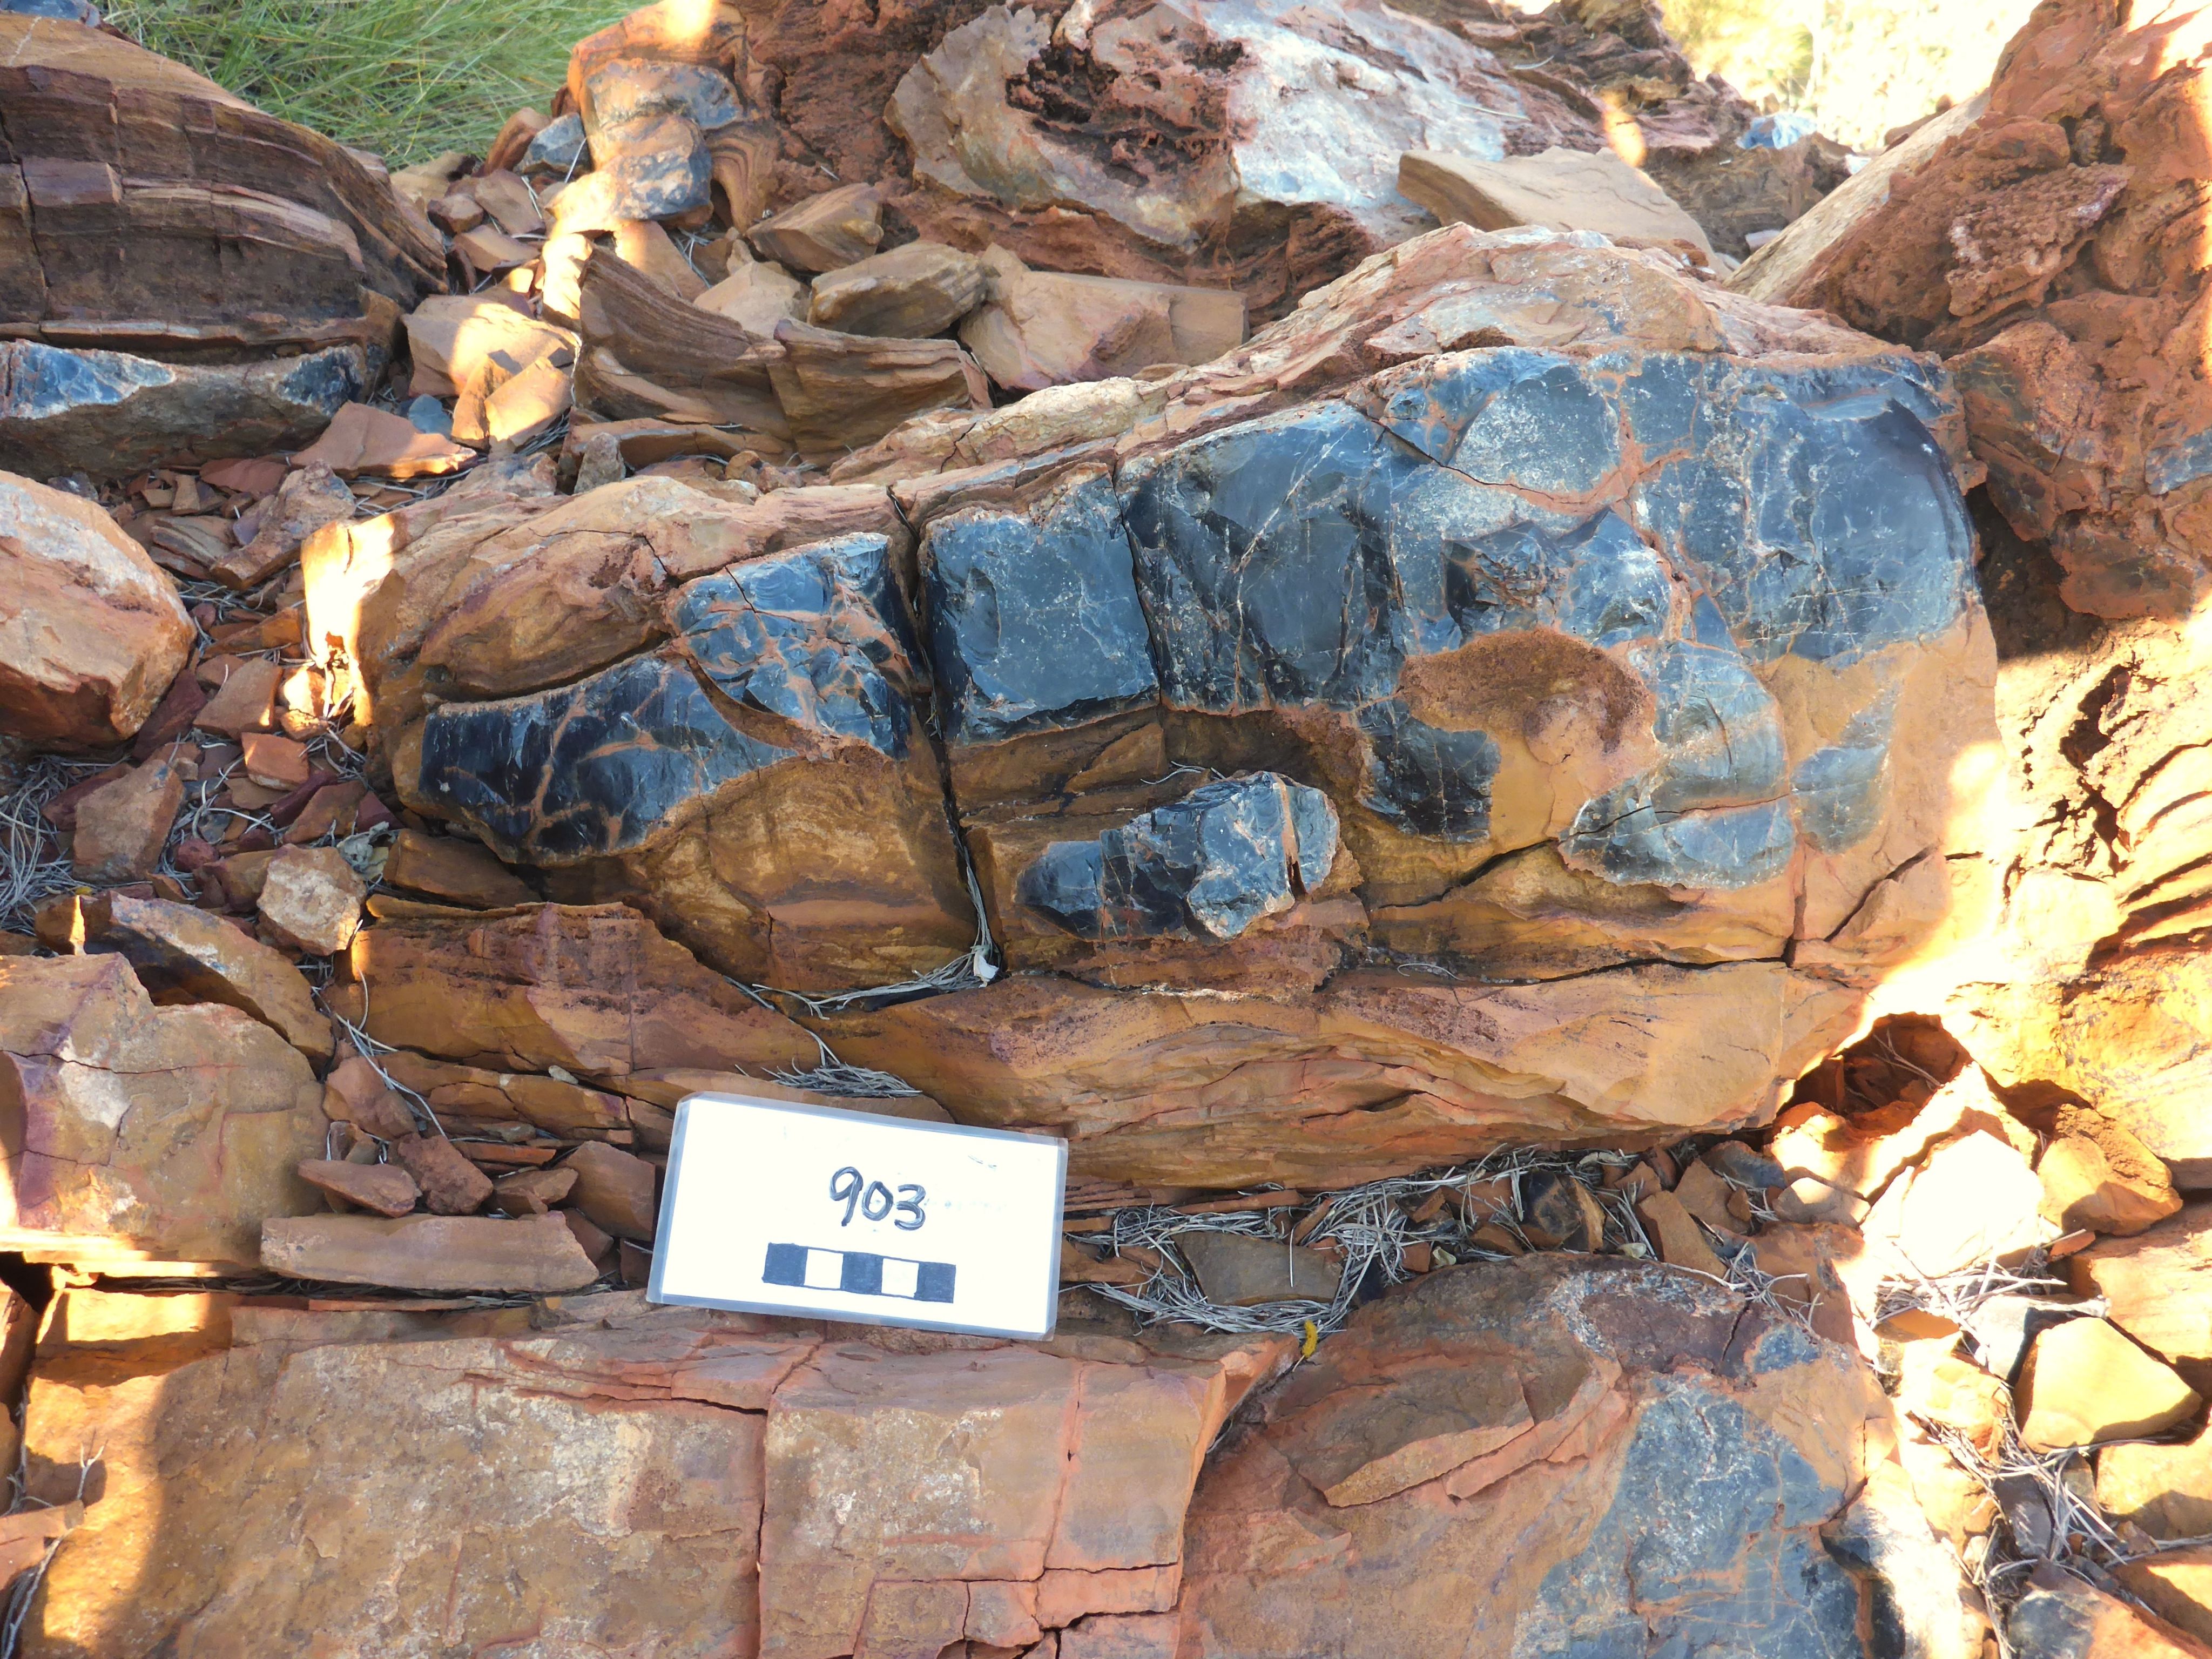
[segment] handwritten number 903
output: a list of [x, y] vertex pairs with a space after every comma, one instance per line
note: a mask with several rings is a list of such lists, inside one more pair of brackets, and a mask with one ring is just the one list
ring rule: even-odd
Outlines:
[[925, 1224], [926, 1188], [917, 1184], [902, 1184], [896, 1188], [896, 1201], [892, 1190], [881, 1182], [869, 1182], [855, 1166], [844, 1166], [832, 1175], [828, 1193], [832, 1200], [846, 1205], [840, 1227], [849, 1225], [856, 1212], [866, 1220], [880, 1221], [898, 1212], [902, 1218], [893, 1220], [893, 1225], [902, 1231], [918, 1231]]

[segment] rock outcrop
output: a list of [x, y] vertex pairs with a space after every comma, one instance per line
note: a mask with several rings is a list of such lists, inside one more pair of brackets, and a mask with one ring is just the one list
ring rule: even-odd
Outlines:
[[208, 460], [303, 446], [380, 370], [400, 313], [445, 284], [445, 255], [433, 227], [398, 199], [380, 165], [319, 134], [266, 115], [210, 82], [120, 37], [57, 17], [0, 13], [0, 103], [6, 106], [0, 183], [0, 466], [44, 477], [83, 470], [109, 479], [170, 460]]
[[[833, 1042], [986, 1121], [1070, 1133], [1079, 1170], [1229, 1184], [1316, 1173], [1280, 1133], [1291, 1112], [1346, 1178], [1507, 1142], [1748, 1121], [1856, 1015], [1857, 993], [1945, 912], [1941, 864], [1959, 757], [1987, 734], [1988, 635], [1972, 586], [1956, 402], [1926, 363], [1798, 315], [1712, 298], [1654, 258], [1542, 233], [1492, 237], [1454, 227], [1383, 256], [1215, 364], [1089, 391], [1057, 427], [982, 416], [997, 471], [938, 471], [942, 417], [921, 417], [859, 459], [899, 490], [817, 486], [728, 504], [671, 480], [633, 479], [550, 509], [524, 501], [449, 520], [399, 550], [333, 613], [404, 800], [459, 823], [568, 902], [626, 899], [723, 972], [806, 993], [860, 990], [943, 968], [974, 936], [958, 854], [971, 860], [1008, 981], [832, 1022]], [[379, 965], [374, 927], [357, 958], [377, 1034], [431, 981]], [[606, 562], [605, 531], [645, 538], [654, 556]], [[1247, 1006], [1173, 994], [1224, 985], [1259, 993]]]
[[1467, 1267], [1432, 1277], [1361, 1315], [1216, 1451], [1193, 1502], [1176, 1640], [1159, 1653], [1394, 1655], [1438, 1644], [1476, 1652], [1654, 1654], [1721, 1650], [1747, 1630], [1775, 1653], [1854, 1655], [1887, 1585], [1827, 1545], [1886, 1431], [1889, 1406], [1855, 1359], [1674, 1269], [1599, 1267], [1569, 1258]]
[[[1178, 1590], [1183, 1514], [1203, 1452], [1230, 1408], [1289, 1352], [1278, 1340], [1154, 1353], [1129, 1340], [1093, 1337], [1094, 1355], [985, 1343], [878, 1346], [735, 1316], [645, 1308], [634, 1295], [554, 1301], [537, 1318], [521, 1309], [459, 1316], [385, 1311], [304, 1313], [242, 1302], [198, 1343], [113, 1341], [99, 1370], [45, 1367], [31, 1396], [27, 1440], [34, 1492], [75, 1490], [82, 1455], [101, 1458], [99, 1499], [46, 1577], [24, 1632], [27, 1656], [208, 1643], [238, 1656], [295, 1652], [321, 1631], [394, 1647], [512, 1641], [668, 1655], [936, 1653], [964, 1639], [1012, 1649], [1082, 1622], [1170, 1609]], [[325, 1565], [310, 1575], [271, 1568], [304, 1547]], [[436, 1595], [391, 1593], [431, 1575]], [[426, 1528], [417, 1505], [434, 1496], [439, 1520]]]

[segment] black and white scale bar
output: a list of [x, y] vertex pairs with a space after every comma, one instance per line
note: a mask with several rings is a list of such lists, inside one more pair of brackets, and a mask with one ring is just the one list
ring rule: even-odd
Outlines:
[[886, 1257], [882, 1255], [772, 1243], [767, 1248], [763, 1281], [769, 1285], [892, 1297], [926, 1303], [951, 1304], [954, 1299], [955, 1264]]

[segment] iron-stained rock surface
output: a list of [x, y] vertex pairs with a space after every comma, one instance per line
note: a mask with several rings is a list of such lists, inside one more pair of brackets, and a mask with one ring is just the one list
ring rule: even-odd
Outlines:
[[1004, 412], [921, 415], [854, 459], [857, 481], [727, 502], [665, 478], [630, 478], [549, 509], [520, 501], [430, 526], [363, 582], [357, 660], [404, 799], [458, 820], [574, 905], [623, 899], [724, 973], [814, 994], [888, 985], [949, 967], [974, 939], [970, 872], [1005, 980], [833, 1020], [839, 1051], [916, 1081], [968, 1119], [1068, 1133], [1079, 1170], [1210, 1182], [1287, 1179], [1308, 1163], [1280, 1129], [1309, 1124], [1339, 1165], [1379, 1172], [1499, 1143], [1752, 1121], [1853, 1014], [1886, 964], [1940, 925], [1955, 769], [1989, 733], [1990, 635], [1975, 587], [1957, 397], [1936, 366], [1808, 316], [1738, 300], [1590, 236], [1450, 227], [1374, 259], [1214, 364], [1041, 393]]

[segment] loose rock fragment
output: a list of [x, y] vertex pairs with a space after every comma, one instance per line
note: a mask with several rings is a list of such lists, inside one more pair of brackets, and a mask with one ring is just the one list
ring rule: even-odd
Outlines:
[[392, 1152], [421, 1189], [426, 1206], [434, 1215], [467, 1216], [482, 1208], [493, 1194], [493, 1182], [445, 1135], [410, 1134], [392, 1142]]
[[1528, 224], [1595, 232], [1613, 239], [1681, 242], [1709, 256], [1712, 249], [1703, 228], [1645, 174], [1607, 149], [1589, 153], [1553, 147], [1535, 155], [1488, 160], [1421, 151], [1407, 152], [1399, 160], [1398, 186], [1401, 193], [1426, 207], [1443, 222], [1466, 222], [1491, 232]]
[[872, 256], [881, 240], [881, 192], [869, 185], [843, 185], [813, 196], [753, 226], [746, 234], [761, 257], [807, 272], [827, 272], [854, 264]]
[[542, 1293], [575, 1290], [592, 1282], [599, 1275], [560, 1216], [548, 1215], [518, 1219], [430, 1215], [395, 1218], [324, 1215], [270, 1220], [262, 1233], [259, 1258], [264, 1267], [287, 1277], [424, 1291]]
[[936, 242], [915, 241], [825, 272], [814, 279], [807, 320], [817, 326], [852, 334], [914, 338], [935, 335], [952, 326], [983, 301], [985, 286], [983, 267], [975, 257]]
[[656, 1232], [658, 1216], [656, 1170], [644, 1160], [600, 1142], [592, 1140], [577, 1148], [560, 1166], [573, 1176], [572, 1202], [597, 1224], [616, 1237], [649, 1243]]
[[2101, 1318], [2072, 1319], [2045, 1331], [2035, 1339], [2021, 1387], [2021, 1440], [2035, 1450], [2154, 1436], [2196, 1413], [2201, 1399], [2179, 1376]]
[[76, 874], [88, 881], [112, 883], [143, 878], [155, 872], [184, 799], [184, 781], [171, 762], [156, 758], [93, 792], [77, 804], [70, 859]]
[[301, 1179], [351, 1204], [386, 1217], [404, 1216], [412, 1212], [422, 1194], [415, 1180], [404, 1165], [392, 1164], [358, 1164], [324, 1159], [303, 1160], [298, 1170]]
[[279, 850], [268, 866], [257, 908], [262, 923], [279, 942], [302, 953], [327, 956], [345, 950], [358, 929], [367, 888], [336, 848], [288, 847]]

